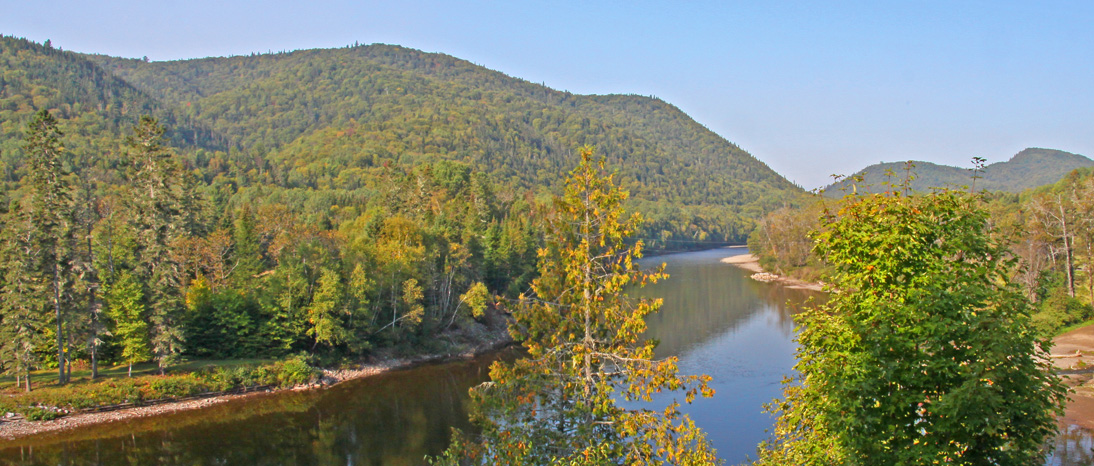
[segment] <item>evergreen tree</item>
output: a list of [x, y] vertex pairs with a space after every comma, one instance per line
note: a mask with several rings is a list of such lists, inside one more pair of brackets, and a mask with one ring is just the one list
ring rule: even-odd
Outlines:
[[237, 213], [233, 227], [233, 244], [235, 263], [232, 273], [234, 277], [234, 282], [242, 289], [254, 280], [254, 276], [262, 271], [261, 246], [256, 227], [255, 218], [250, 205], [245, 205]]
[[61, 159], [63, 148], [60, 139], [62, 135], [56, 121], [48, 111], [41, 109], [28, 124], [25, 141], [30, 192], [27, 197], [27, 212], [35, 229], [33, 238], [37, 251], [39, 272], [48, 278], [50, 285], [50, 300], [55, 319], [59, 377], [59, 384], [67, 383], [65, 368], [68, 357], [65, 344], [65, 327], [71, 311], [72, 298], [72, 278], [69, 274], [73, 265], [73, 246], [74, 208], [70, 184]]
[[152, 117], [143, 116], [133, 130], [133, 135], [128, 138], [128, 177], [132, 187], [130, 201], [138, 245], [137, 271], [147, 290], [146, 295], [150, 307], [151, 345], [161, 373], [178, 358], [182, 351], [184, 340], [181, 315], [183, 304], [181, 293], [181, 274], [179, 261], [172, 253], [172, 246], [180, 237], [188, 233], [191, 207], [190, 191], [186, 185], [188, 180], [171, 151], [163, 143], [164, 128]]
[[714, 392], [706, 386], [709, 376], [679, 376], [675, 358], [653, 361], [654, 342], [639, 342], [646, 316], [660, 307], [660, 300], [633, 300], [622, 292], [626, 286], [641, 286], [665, 277], [661, 268], [650, 272], [639, 271], [634, 261], [641, 256], [641, 242], [628, 247], [627, 239], [641, 222], [640, 215], [624, 218], [622, 205], [628, 195], [614, 184], [613, 176], [605, 174], [603, 159], [594, 162], [591, 149], [584, 148], [580, 165], [570, 173], [564, 196], [556, 201], [556, 211], [547, 228], [547, 247], [540, 251], [540, 277], [533, 282], [534, 296], [522, 296], [509, 332], [528, 350], [528, 356], [510, 364], [496, 363], [491, 369], [491, 381], [472, 390], [473, 420], [483, 431], [478, 442], [459, 436], [438, 463], [444, 464], [593, 464], [598, 465], [671, 464], [692, 465], [717, 463], [714, 452], [700, 430], [672, 402], [662, 411], [624, 408], [618, 401], [650, 401], [653, 393], [685, 389], [688, 403], [699, 393], [710, 397]]
[[41, 335], [47, 324], [45, 311], [47, 307], [49, 285], [37, 269], [37, 254], [34, 242], [34, 230], [28, 216], [16, 204], [13, 209], [5, 215], [3, 227], [0, 231], [0, 310], [0, 322], [3, 326], [3, 337], [9, 342], [14, 372], [18, 381], [20, 374], [24, 377], [26, 391], [31, 391], [30, 372], [36, 362], [36, 354], [42, 346]]

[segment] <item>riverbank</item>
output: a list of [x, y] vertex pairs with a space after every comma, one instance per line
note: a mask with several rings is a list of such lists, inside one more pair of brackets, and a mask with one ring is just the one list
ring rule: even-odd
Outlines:
[[1094, 326], [1086, 326], [1060, 335], [1055, 338], [1050, 357], [1053, 364], [1060, 372], [1068, 386], [1074, 390], [1062, 419], [1064, 423], [1078, 426], [1094, 432]]
[[817, 291], [824, 291], [824, 284], [808, 282], [767, 272], [761, 267], [757, 257], [751, 254], [741, 254], [721, 259], [721, 262], [735, 266], [743, 269], [752, 272], [751, 278], [758, 281], [778, 283], [788, 288], [795, 289], [801, 289]]
[[318, 382], [283, 388], [265, 388], [252, 391], [214, 394], [181, 400], [158, 400], [144, 405], [105, 410], [79, 412], [49, 421], [29, 421], [24, 419], [0, 418], [0, 441], [7, 442], [43, 434], [55, 433], [87, 426], [158, 416], [183, 411], [202, 409], [247, 397], [277, 392], [322, 389], [350, 380], [376, 376], [390, 371], [410, 369], [418, 366], [470, 358], [505, 348], [513, 343], [503, 326], [476, 333], [476, 340], [468, 340], [468, 335], [455, 335], [457, 342], [444, 353], [398, 357], [383, 355], [357, 367], [337, 369], [322, 369]]

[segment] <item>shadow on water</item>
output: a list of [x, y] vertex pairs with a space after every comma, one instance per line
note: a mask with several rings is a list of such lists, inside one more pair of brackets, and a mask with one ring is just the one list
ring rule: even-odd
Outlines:
[[[0, 445], [0, 464], [31, 465], [420, 465], [424, 455], [439, 453], [447, 446], [452, 426], [469, 430], [466, 406], [468, 389], [487, 379], [490, 362], [518, 357], [516, 349], [471, 360], [426, 366], [343, 383], [324, 390], [257, 395], [199, 410], [95, 426]], [[762, 412], [762, 405], [781, 395], [781, 381], [794, 365], [794, 315], [808, 298], [824, 299], [824, 294], [751, 281], [747, 272], [719, 262], [721, 258], [747, 252], [743, 249], [721, 249], [643, 259], [648, 267], [665, 261], [671, 279], [637, 291], [640, 295], [664, 298], [663, 310], [649, 318], [648, 337], [659, 339], [658, 357], [679, 356], [682, 374], [711, 374], [717, 395], [682, 407], [706, 433], [727, 464], [737, 464], [755, 456], [756, 444], [765, 439], [774, 419]], [[1068, 427], [1056, 441], [1049, 466], [1089, 465], [1094, 461], [1090, 432]], [[657, 402], [662, 405], [672, 400], [666, 396]]]
[[489, 364], [500, 358], [514, 358], [516, 351], [507, 351], [471, 360], [420, 367], [347, 382], [322, 391], [285, 392], [249, 397], [204, 409], [85, 428], [7, 445], [0, 450], [0, 464], [27, 465], [209, 465], [219, 464], [308, 465], [419, 465], [425, 454], [437, 454], [448, 445], [451, 427], [470, 429], [465, 406], [467, 389], [487, 379]]

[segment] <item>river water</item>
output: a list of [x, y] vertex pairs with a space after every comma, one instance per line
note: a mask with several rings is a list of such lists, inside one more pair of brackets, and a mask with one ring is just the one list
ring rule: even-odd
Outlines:
[[[469, 388], [487, 379], [489, 366], [494, 360], [518, 357], [512, 350], [464, 361], [425, 366], [342, 383], [330, 389], [257, 395], [199, 410], [84, 428], [0, 445], [0, 464], [36, 465], [420, 465], [424, 455], [438, 453], [447, 445], [451, 427], [469, 429], [465, 404]], [[666, 301], [661, 312], [649, 318], [649, 336], [659, 340], [658, 357], [678, 356], [682, 374], [711, 374], [717, 395], [682, 407], [705, 432], [727, 464], [737, 464], [755, 457], [756, 444], [765, 439], [773, 420], [761, 407], [781, 393], [781, 380], [793, 366], [793, 315], [808, 298], [823, 299], [822, 294], [751, 281], [746, 272], [719, 262], [722, 257], [747, 252], [742, 249], [720, 249], [645, 259], [644, 264], [666, 263], [670, 279], [638, 291], [640, 295], [661, 297]], [[1058, 458], [1050, 459], [1049, 464], [1065, 466], [1091, 463], [1091, 437], [1087, 432], [1070, 430], [1057, 441]]]

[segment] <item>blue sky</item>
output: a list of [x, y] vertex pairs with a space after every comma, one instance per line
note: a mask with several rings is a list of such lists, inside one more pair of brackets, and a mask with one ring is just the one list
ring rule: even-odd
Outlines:
[[629, 93], [656, 96], [676, 105], [702, 123], [808, 189], [828, 183], [830, 173], [848, 174], [873, 162], [915, 159], [964, 166], [975, 156], [1002, 162], [1025, 147], [1050, 147], [1094, 157], [1094, 2], [944, 2], [922, 1], [764, 2], [526, 1], [442, 2], [407, 0], [397, 2], [295, 1], [240, 2], [224, 1], [157, 2], [153, 1], [52, 2], [0, 0], [0, 33], [51, 43], [66, 50], [165, 60], [382, 42], [445, 53], [521, 78], [577, 93]]

